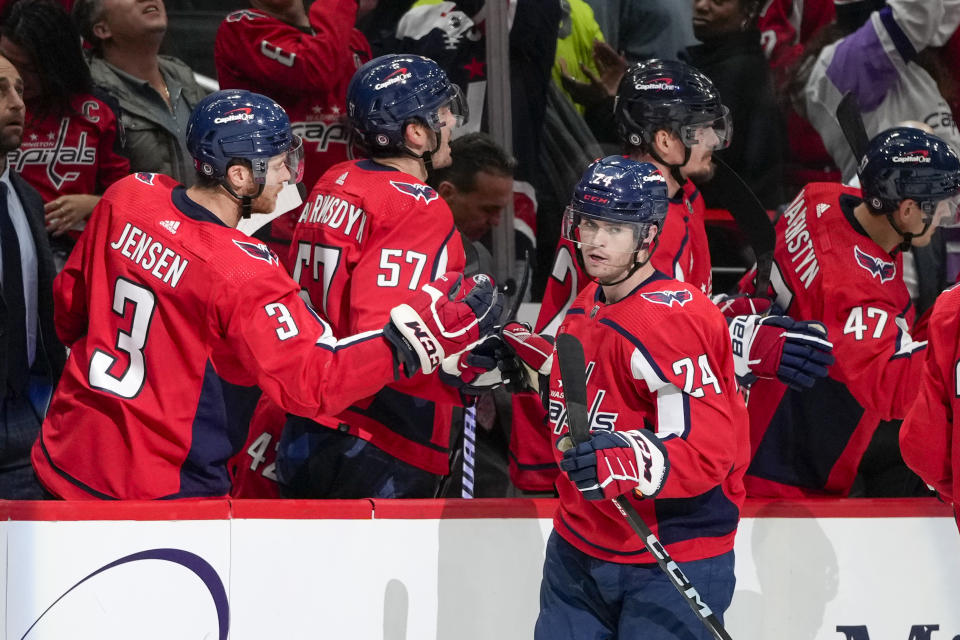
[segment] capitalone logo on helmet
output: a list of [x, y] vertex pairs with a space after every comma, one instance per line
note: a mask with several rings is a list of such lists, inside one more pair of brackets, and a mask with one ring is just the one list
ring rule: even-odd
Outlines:
[[896, 156], [891, 159], [895, 163], [929, 163], [933, 160], [928, 156], [930, 155], [928, 150], [921, 149], [916, 151], [908, 152], [900, 156]]
[[640, 84], [635, 87], [639, 90], [679, 90], [678, 86], [673, 85], [673, 79], [668, 77], [651, 79], [650, 81], [644, 84]]
[[665, 182], [665, 180], [661, 174], [657, 173], [652, 175], [643, 176], [642, 181], [645, 182]]
[[412, 77], [412, 74], [407, 71], [407, 68], [400, 68], [390, 74], [384, 78], [383, 82], [374, 85], [375, 90], [380, 90], [402, 82]]
[[243, 107], [227, 111], [224, 115], [214, 119], [214, 124], [224, 124], [239, 121], [249, 121], [254, 119], [251, 108], [247, 107]]

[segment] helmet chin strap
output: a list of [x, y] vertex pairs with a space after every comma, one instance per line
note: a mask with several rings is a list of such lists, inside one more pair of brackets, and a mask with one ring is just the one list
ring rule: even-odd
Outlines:
[[[653, 252], [658, 245], [659, 241], [659, 232], [647, 249], [647, 258], [641, 262], [637, 260], [636, 257], [640, 251], [645, 250], [642, 246], [633, 252], [634, 258], [634, 262], [623, 277], [618, 280], [611, 282], [606, 282], [596, 279], [596, 282], [602, 286], [614, 286], [626, 281], [630, 278], [641, 268], [650, 262]], [[577, 256], [582, 268], [586, 269], [583, 264], [582, 253], [578, 246]]]
[[682, 163], [678, 165], [669, 163], [663, 159], [651, 144], [650, 154], [662, 165], [669, 167], [670, 173], [674, 179], [681, 187], [686, 183], [687, 179], [680, 173], [680, 168], [689, 162], [691, 155], [691, 148], [685, 145], [684, 146], [684, 159]]
[[889, 212], [884, 215], [891, 226], [903, 239], [898, 246], [899, 251], [904, 252], [909, 251], [912, 246], [912, 241], [915, 237], [920, 236], [927, 232], [933, 220], [933, 216], [929, 216], [925, 219], [923, 228], [920, 233], [916, 234], [901, 230], [895, 222], [893, 218], [893, 212]]
[[225, 182], [221, 182], [221, 186], [234, 198], [239, 201], [241, 212], [241, 218], [246, 219], [250, 217], [252, 213], [252, 201], [257, 198], [262, 194], [265, 185], [262, 183], [257, 183], [258, 187], [257, 193], [253, 196], [237, 194], [231, 186]]
[[404, 144], [401, 149], [408, 155], [419, 160], [423, 161], [426, 171], [429, 172], [433, 167], [433, 154], [439, 150], [441, 142], [441, 136], [440, 132], [428, 127], [435, 135], [435, 144], [433, 150], [424, 150], [421, 154], [417, 154]]

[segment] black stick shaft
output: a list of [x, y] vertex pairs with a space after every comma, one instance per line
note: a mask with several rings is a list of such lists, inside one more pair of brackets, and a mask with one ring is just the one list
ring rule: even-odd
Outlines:
[[[695, 614], [717, 640], [733, 640], [693, 585], [643, 520], [626, 496], [619, 496], [612, 500], [614, 504], [654, 558], [660, 568], [668, 577]], [[570, 436], [575, 445], [589, 439], [586, 384], [586, 366], [582, 344], [572, 335], [564, 333], [557, 337], [557, 357], [561, 375]]]

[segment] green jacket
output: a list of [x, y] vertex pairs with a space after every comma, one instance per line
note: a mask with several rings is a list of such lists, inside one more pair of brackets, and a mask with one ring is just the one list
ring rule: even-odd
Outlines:
[[[182, 138], [185, 133], [174, 128], [169, 119], [161, 116], [159, 103], [139, 92], [120, 76], [115, 68], [101, 58], [94, 56], [89, 60], [91, 73], [94, 83], [111, 97], [119, 109], [118, 120], [122, 126], [121, 152], [130, 159], [131, 172], [152, 172], [166, 174], [183, 184], [190, 185], [194, 182], [195, 172], [193, 161], [187, 153]], [[159, 65], [162, 74], [168, 83], [181, 86], [184, 100], [191, 111], [207, 93], [195, 81], [192, 70], [183, 62], [173, 57], [159, 56]]]

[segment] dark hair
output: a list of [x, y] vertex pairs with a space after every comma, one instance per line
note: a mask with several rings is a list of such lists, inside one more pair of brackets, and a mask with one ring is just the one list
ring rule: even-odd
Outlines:
[[92, 79], [82, 51], [79, 33], [62, 5], [52, 0], [18, 0], [10, 9], [0, 28], [0, 33], [28, 53], [40, 79], [43, 99], [39, 101], [31, 117], [38, 118], [52, 114], [58, 116], [68, 114], [71, 110], [71, 98], [77, 94], [90, 93], [92, 89]]
[[101, 18], [103, 7], [103, 0], [76, 0], [72, 9], [72, 17], [73, 21], [83, 38], [89, 45], [95, 54], [102, 55], [102, 40], [93, 33], [93, 27]]
[[435, 188], [443, 181], [450, 181], [459, 191], [470, 192], [476, 188], [476, 173], [485, 172], [496, 175], [512, 177], [518, 162], [507, 153], [487, 133], [473, 132], [462, 136], [450, 142], [452, 163], [447, 167], [432, 170], [427, 182]]

